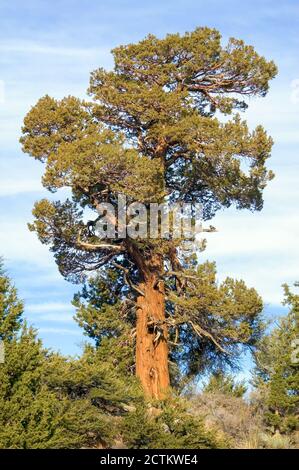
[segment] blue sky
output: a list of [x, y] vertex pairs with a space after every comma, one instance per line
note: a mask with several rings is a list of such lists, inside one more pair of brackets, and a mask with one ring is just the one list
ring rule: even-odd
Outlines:
[[279, 68], [279, 75], [271, 84], [271, 91], [265, 99], [252, 100], [245, 116], [252, 128], [261, 122], [274, 139], [275, 143], [269, 167], [276, 173], [276, 177], [266, 190], [264, 211], [254, 214], [231, 209], [219, 213], [213, 221], [219, 232], [208, 236], [208, 248], [202, 255], [202, 259], [216, 260], [220, 279], [227, 275], [244, 279], [251, 286], [255, 286], [265, 299], [267, 315], [275, 316], [281, 313], [282, 283], [287, 282], [291, 284], [299, 278], [298, 217], [299, 189], [298, 181], [299, 109], [299, 60], [299, 3], [292, 1], [232, 1], [208, 0], [136, 1], [38, 0], [0, 0], [0, 252], [26, 306], [26, 318], [37, 327], [46, 346], [58, 349], [67, 354], [78, 353], [84, 337], [72, 317], [74, 312], [70, 304], [73, 294], [79, 288], [64, 281], [58, 272], [51, 255], [27, 229], [27, 222], [31, 220], [31, 209], [36, 200], [47, 195], [40, 182], [42, 166], [22, 153], [18, 142], [23, 117], [37, 99], [47, 93], [57, 98], [70, 94], [84, 97], [91, 71], [100, 66], [111, 68], [112, 59], [109, 51], [119, 44], [137, 41], [150, 32], [162, 38], [166, 33], [190, 31], [197, 26], [217, 27], [222, 33], [224, 42], [231, 36], [238, 37], [255, 46], [258, 52], [275, 61]]

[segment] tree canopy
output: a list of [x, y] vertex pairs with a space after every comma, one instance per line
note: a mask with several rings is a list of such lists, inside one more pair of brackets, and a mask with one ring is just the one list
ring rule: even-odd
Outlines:
[[[231, 39], [226, 46], [222, 46], [220, 33], [214, 29], [198, 28], [184, 35], [172, 34], [161, 40], [151, 35], [139, 43], [120, 47], [113, 50], [115, 66], [113, 71], [108, 72], [100, 68], [91, 74], [89, 94], [93, 101], [80, 100], [70, 96], [59, 101], [48, 96], [42, 97], [25, 118], [21, 141], [25, 152], [45, 163], [44, 186], [53, 192], [62, 187], [72, 188], [73, 201], [60, 202], [40, 201], [33, 212], [37, 220], [33, 226], [42, 241], [51, 245], [62, 273], [67, 276], [103, 264], [121, 253], [126, 256], [127, 250], [120, 241], [110, 241], [114, 246], [90, 249], [78, 240], [78, 233], [83, 226], [82, 211], [86, 207], [94, 209], [102, 199], [115, 203], [115, 193], [121, 193], [141, 202], [158, 201], [166, 197], [172, 200], [199, 202], [203, 204], [205, 217], [209, 218], [222, 206], [228, 206], [234, 203], [241, 208], [262, 209], [262, 191], [272, 175], [265, 166], [273, 142], [260, 125], [251, 133], [246, 124], [235, 111], [246, 108], [245, 97], [266, 95], [269, 82], [277, 73], [273, 61], [269, 62], [241, 40]], [[233, 114], [232, 119], [222, 123], [216, 115], [217, 111], [223, 114]]]

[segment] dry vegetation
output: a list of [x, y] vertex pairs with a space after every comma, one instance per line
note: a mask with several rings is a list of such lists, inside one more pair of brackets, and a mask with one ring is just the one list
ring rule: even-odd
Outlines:
[[297, 432], [292, 435], [285, 435], [275, 432], [266, 426], [263, 420], [263, 412], [261, 407], [257, 406], [259, 401], [257, 395], [252, 395], [248, 401], [242, 398], [228, 395], [218, 392], [194, 394], [190, 400], [190, 411], [196, 415], [200, 415], [204, 417], [205, 424], [207, 428], [218, 428], [228, 440], [230, 446], [234, 448], [251, 449], [268, 448], [275, 449], [298, 448], [299, 442]]

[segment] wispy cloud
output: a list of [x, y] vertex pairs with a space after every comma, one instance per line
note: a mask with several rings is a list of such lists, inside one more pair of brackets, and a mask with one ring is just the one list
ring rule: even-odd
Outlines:
[[[230, 256], [233, 254], [235, 256], [245, 255], [268, 256], [271, 252], [274, 257], [286, 255], [290, 252], [296, 253], [298, 244], [299, 232], [299, 221], [296, 215], [290, 216], [288, 213], [286, 216], [278, 215], [270, 215], [263, 217], [253, 214], [243, 215], [245, 214], [238, 214], [220, 217], [215, 219], [215, 223], [220, 231], [212, 234], [208, 238], [208, 249], [213, 255]], [[217, 219], [219, 222], [217, 226]]]
[[32, 313], [57, 312], [66, 312], [70, 311], [70, 309], [71, 305], [66, 303], [58, 302], [48, 302], [46, 303], [42, 303], [26, 305], [26, 311]]
[[[0, 237], [1, 255], [9, 261], [33, 263], [37, 266], [42, 266], [45, 268], [53, 267], [53, 258], [50, 254], [48, 248], [40, 243], [35, 235], [28, 230], [26, 223], [23, 219], [18, 222], [7, 221], [2, 219], [0, 220], [1, 226]], [[8, 217], [9, 215], [10, 207], [7, 207]]]
[[79, 57], [83, 58], [97, 56], [105, 54], [109, 54], [109, 49], [105, 48], [74, 48], [53, 46], [39, 43], [22, 41], [16, 42], [0, 42], [0, 52], [5, 53], [32, 54], [51, 55], [58, 56]]
[[42, 188], [40, 181], [37, 179], [28, 179], [20, 181], [16, 180], [8, 180], [1, 177], [0, 180], [0, 197], [23, 194], [21, 193], [41, 192]]
[[82, 334], [79, 330], [77, 331], [72, 329], [66, 328], [45, 327], [40, 327], [42, 328], [38, 328], [38, 330], [40, 333], [44, 333], [58, 335], [65, 335], [78, 336], [82, 336]]
[[71, 312], [69, 314], [65, 313], [50, 313], [38, 316], [38, 322], [46, 322], [65, 323], [74, 324], [74, 320], [73, 315]]

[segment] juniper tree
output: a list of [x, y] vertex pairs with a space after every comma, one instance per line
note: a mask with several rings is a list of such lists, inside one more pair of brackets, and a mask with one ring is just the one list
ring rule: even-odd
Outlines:
[[219, 427], [213, 426], [206, 427], [202, 417], [195, 414], [190, 411], [190, 403], [186, 402], [182, 399], [173, 397], [166, 402], [160, 402], [160, 408], [150, 408], [142, 404], [136, 407], [135, 411], [127, 414], [119, 425], [125, 442], [128, 448], [140, 449], [206, 449], [225, 448], [230, 446], [230, 441], [226, 434], [219, 431]]
[[299, 309], [299, 295], [292, 293], [287, 285], [284, 285], [285, 297], [284, 303], [290, 307], [289, 313], [280, 319], [278, 325], [266, 336], [259, 342], [259, 346], [255, 354], [255, 360], [256, 366], [254, 372], [254, 382], [260, 394], [262, 400], [265, 420], [267, 425], [272, 427], [275, 431], [288, 432], [298, 429], [298, 419], [299, 401], [298, 397], [299, 381], [298, 359], [299, 327], [298, 319]]
[[11, 340], [17, 332], [21, 328], [22, 324], [23, 304], [18, 297], [17, 292], [15, 288], [9, 278], [4, 271], [3, 264], [0, 257], [0, 341]]
[[[96, 214], [101, 203], [108, 202], [116, 208], [119, 194], [127, 197], [127, 203], [137, 202], [145, 204], [182, 202], [202, 205], [204, 219], [210, 219], [219, 208], [234, 205], [240, 209], [260, 210], [262, 206], [262, 191], [273, 175], [265, 167], [273, 142], [260, 125], [252, 133], [237, 112], [246, 108], [246, 97], [266, 96], [269, 82], [276, 74], [276, 67], [241, 40], [231, 39], [223, 46], [219, 32], [208, 28], [198, 28], [192, 33], [167, 35], [163, 40], [151, 35], [138, 43], [117, 47], [113, 51], [115, 65], [111, 72], [98, 68], [91, 75], [88, 101], [69, 96], [61, 100], [45, 96], [30, 110], [25, 119], [21, 141], [25, 152], [46, 165], [42, 184], [52, 192], [65, 187], [71, 189], [72, 199], [58, 201], [40, 200], [34, 207], [35, 222], [30, 227], [37, 232], [41, 242], [50, 245], [62, 275], [75, 282], [92, 271], [102, 272], [113, 267], [118, 274], [117, 288], [120, 300], [126, 295], [136, 303], [136, 371], [148, 396], [161, 397], [169, 385], [168, 357], [172, 331], [176, 331], [174, 342], [185, 343], [178, 354], [184, 354], [199, 355], [202, 345], [208, 343], [210, 351], [225, 355], [226, 335], [230, 335], [229, 346], [254, 341], [252, 323], [261, 309], [257, 295], [247, 303], [246, 288], [234, 286], [231, 281], [219, 291], [230, 298], [227, 303], [218, 299], [218, 309], [202, 308], [195, 290], [200, 285], [202, 273], [184, 253], [184, 238], [136, 238], [131, 236], [99, 237], [87, 222], [91, 209]], [[221, 324], [233, 321], [237, 330], [232, 333], [225, 324], [226, 334], [221, 335]], [[180, 302], [190, 299], [189, 306], [183, 314]], [[221, 114], [233, 116], [228, 120], [220, 121]], [[241, 319], [242, 329], [238, 329], [238, 315]], [[239, 305], [239, 294], [245, 303]], [[173, 297], [168, 301], [168, 290]], [[228, 305], [232, 307], [231, 318]]]
[[218, 371], [211, 375], [208, 382], [204, 385], [203, 392], [206, 393], [218, 393], [229, 396], [239, 398], [243, 398], [243, 397], [247, 390], [246, 386], [245, 381], [236, 382], [232, 375], [225, 375], [222, 371]]
[[23, 304], [19, 299], [16, 290], [2, 269], [0, 275], [0, 337], [5, 347], [4, 361], [0, 363], [0, 448], [62, 448], [95, 447], [101, 444], [107, 445], [114, 440], [119, 433], [117, 429], [120, 420], [113, 417], [125, 414], [126, 408], [142, 401], [141, 393], [133, 377], [128, 378], [120, 367], [112, 367], [104, 354], [88, 346], [79, 359], [67, 358], [47, 351], [37, 337], [36, 332], [23, 321]]

